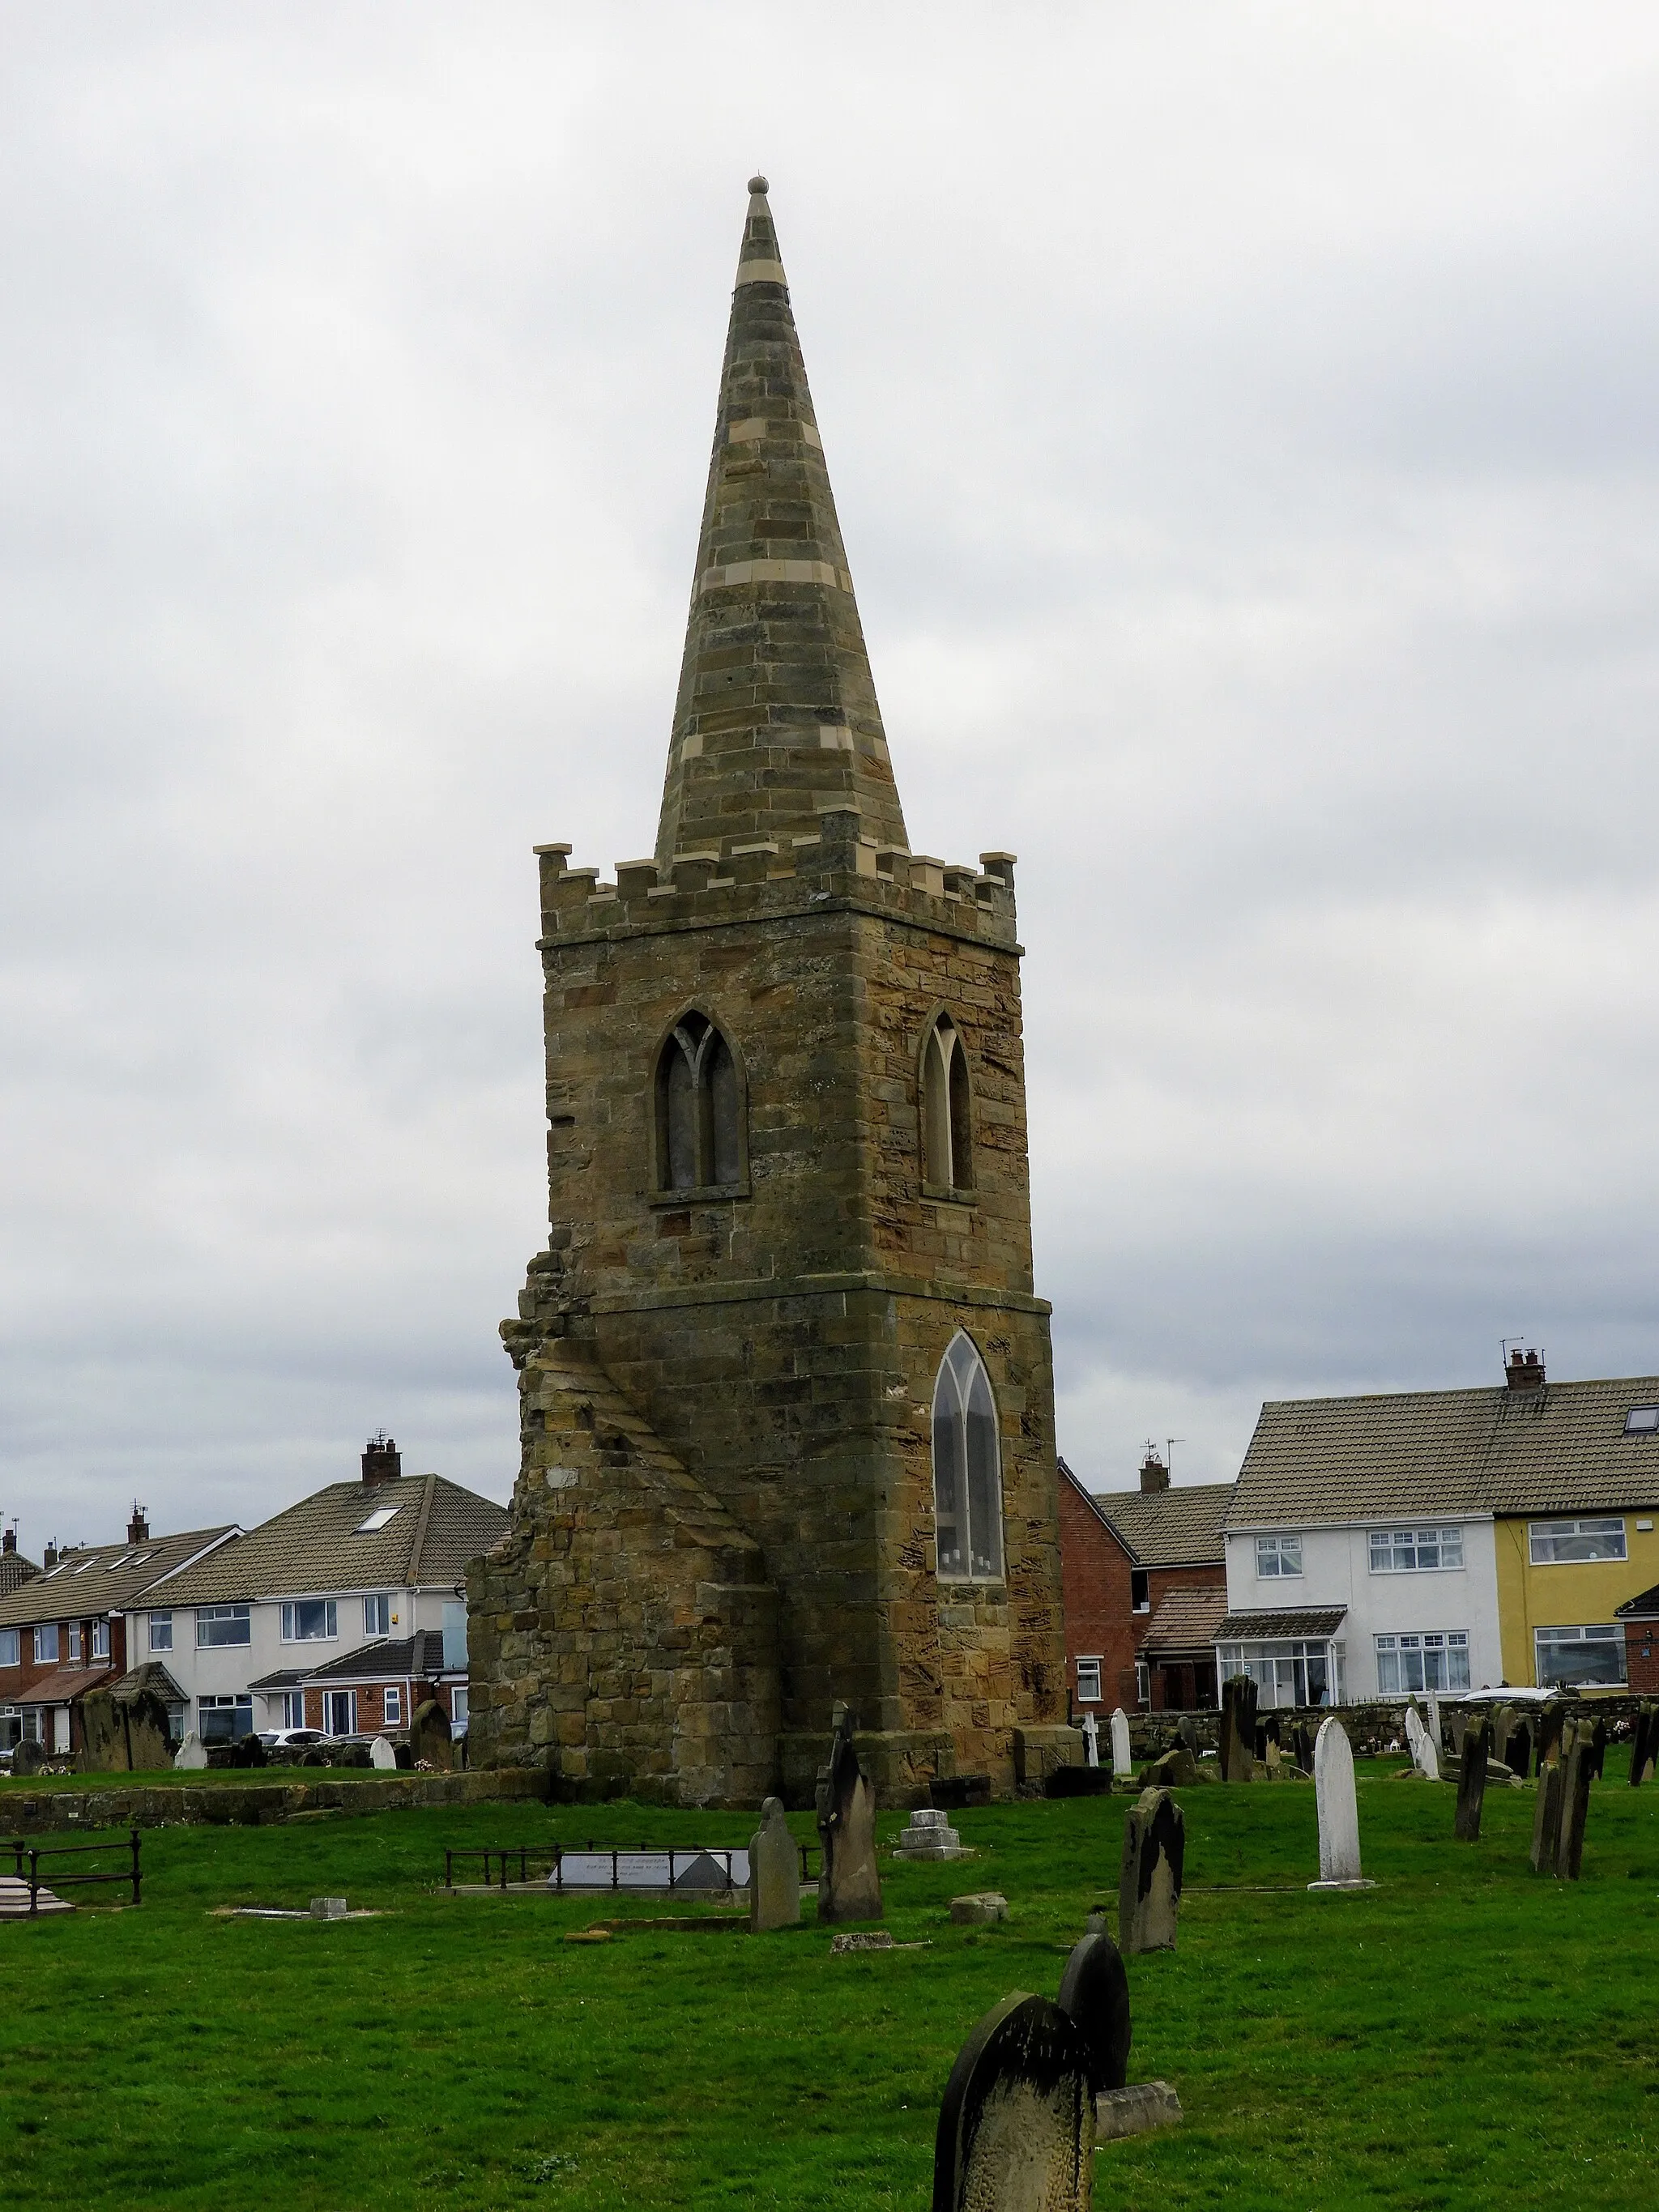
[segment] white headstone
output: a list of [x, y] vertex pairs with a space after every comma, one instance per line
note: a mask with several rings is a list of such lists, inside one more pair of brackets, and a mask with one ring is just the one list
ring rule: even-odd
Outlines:
[[1353, 1765], [1350, 1745], [1340, 1721], [1332, 1714], [1321, 1723], [1316, 1741], [1314, 1761], [1320, 1853], [1320, 1879], [1310, 1888], [1369, 1887], [1362, 1875]]
[[1406, 1713], [1406, 1729], [1408, 1744], [1416, 1770], [1426, 1778], [1439, 1781], [1439, 1773], [1437, 1747], [1414, 1705], [1408, 1705]]
[[204, 1770], [209, 1764], [206, 1749], [197, 1732], [193, 1729], [186, 1733], [172, 1762], [176, 1770]]
[[1115, 1710], [1110, 1717], [1110, 1725], [1114, 1775], [1119, 1778], [1128, 1777], [1132, 1772], [1132, 1755], [1128, 1719], [1121, 1707]]
[[376, 1735], [370, 1743], [369, 1750], [371, 1767], [382, 1771], [395, 1770], [397, 1764], [394, 1748], [390, 1740], [382, 1735]]
[[1431, 1689], [1426, 1695], [1429, 1732], [1437, 1754], [1443, 1741], [1442, 1717], [1437, 1693]]
[[1098, 1744], [1098, 1724], [1094, 1713], [1086, 1714], [1080, 1726], [1085, 1740], [1086, 1765], [1091, 1768], [1097, 1768], [1099, 1764]]

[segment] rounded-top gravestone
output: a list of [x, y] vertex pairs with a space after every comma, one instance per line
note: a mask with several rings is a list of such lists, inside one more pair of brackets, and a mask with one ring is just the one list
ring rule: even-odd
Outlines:
[[206, 1769], [209, 1762], [206, 1747], [197, 1731], [192, 1729], [186, 1733], [173, 1759], [173, 1764], [176, 1770], [196, 1771]]

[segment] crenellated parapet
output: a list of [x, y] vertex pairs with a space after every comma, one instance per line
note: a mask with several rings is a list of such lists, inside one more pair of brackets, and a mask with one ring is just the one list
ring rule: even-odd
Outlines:
[[609, 880], [596, 868], [570, 867], [568, 844], [536, 847], [540, 863], [543, 951], [617, 935], [661, 933], [809, 912], [836, 902], [1017, 952], [1013, 854], [981, 854], [978, 866], [950, 862], [878, 842], [863, 834], [857, 810], [826, 810], [815, 833], [761, 842], [729, 841], [721, 848], [677, 854], [665, 866], [652, 858], [617, 862]]

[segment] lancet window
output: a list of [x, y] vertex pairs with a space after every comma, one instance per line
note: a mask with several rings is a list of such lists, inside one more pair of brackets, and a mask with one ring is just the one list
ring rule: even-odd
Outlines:
[[996, 1413], [989, 1380], [978, 1350], [965, 1332], [958, 1331], [948, 1347], [938, 1373], [933, 1404], [933, 1477], [938, 1574], [946, 1579], [1000, 1581], [1003, 1575], [1002, 1503]]
[[746, 1178], [743, 1085], [734, 1054], [720, 1030], [705, 1016], [695, 1011], [684, 1013], [664, 1043], [659, 1057], [655, 1083], [657, 1188], [665, 1192], [738, 1189]]
[[948, 1013], [941, 1012], [931, 1025], [923, 1046], [921, 1077], [923, 1178], [927, 1188], [945, 1192], [970, 1190], [973, 1182], [969, 1081], [965, 1052], [960, 1033]]

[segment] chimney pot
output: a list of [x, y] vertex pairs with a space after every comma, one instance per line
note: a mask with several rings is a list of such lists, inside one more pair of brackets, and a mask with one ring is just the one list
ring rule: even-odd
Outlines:
[[3, 1534], [3, 1539], [0, 1540], [0, 1549], [6, 1554], [15, 1554], [17, 1548], [17, 1539], [15, 1528], [7, 1528]]
[[1515, 1390], [1529, 1390], [1543, 1389], [1546, 1382], [1546, 1370], [1543, 1357], [1537, 1350], [1528, 1348], [1524, 1354], [1518, 1348], [1510, 1354], [1509, 1364], [1504, 1371], [1507, 1388]]
[[382, 1433], [370, 1438], [362, 1458], [362, 1479], [365, 1483], [374, 1484], [399, 1478], [401, 1474], [400, 1456], [392, 1438]]
[[58, 1562], [58, 1552], [55, 1540], [46, 1546], [43, 1553], [43, 1568], [49, 1569], [57, 1565]]
[[1149, 1444], [1139, 1473], [1140, 1489], [1144, 1494], [1166, 1491], [1170, 1486], [1169, 1471], [1153, 1447]]
[[128, 1541], [135, 1545], [148, 1541], [149, 1535], [149, 1529], [145, 1508], [137, 1501], [134, 1501], [128, 1528]]

